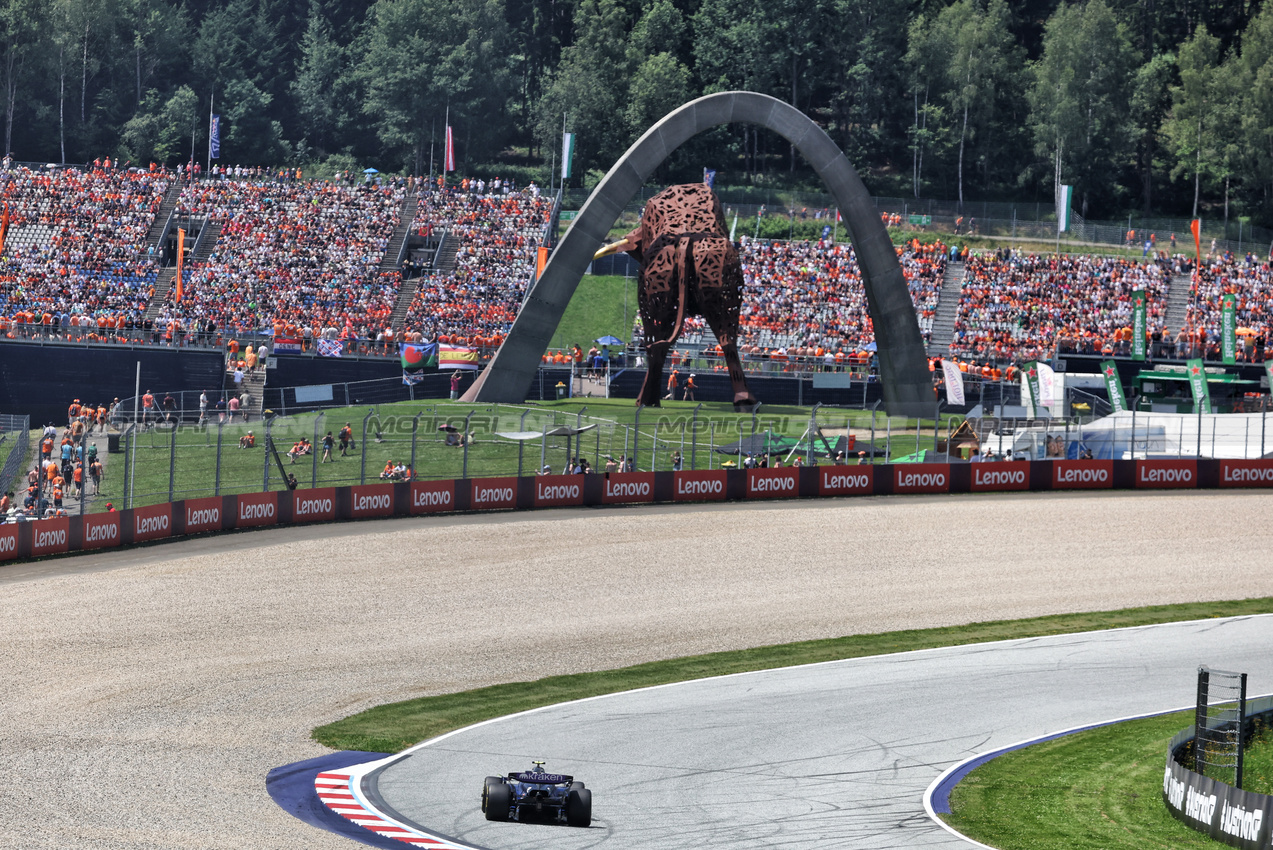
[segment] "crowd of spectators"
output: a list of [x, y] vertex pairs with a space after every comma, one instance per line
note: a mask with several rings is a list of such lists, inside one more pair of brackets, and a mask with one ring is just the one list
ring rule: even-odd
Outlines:
[[1133, 292], [1140, 289], [1146, 292], [1147, 330], [1161, 335], [1165, 321], [1167, 296], [1172, 274], [1177, 273], [1179, 261], [1160, 257], [1145, 261], [1097, 256], [1024, 254], [1007, 249], [970, 255], [965, 266], [966, 275], [957, 312], [950, 355], [975, 362], [1018, 362], [1051, 356], [1052, 351], [1097, 354], [1130, 354]]
[[312, 337], [330, 325], [346, 336], [370, 337], [387, 321], [397, 297], [397, 277], [377, 273], [387, 244], [398, 223], [406, 186], [305, 180], [294, 177], [287, 180], [250, 178], [195, 181], [184, 187], [177, 206], [177, 217], [202, 217], [221, 228], [209, 259], [189, 264], [184, 274], [183, 297], [178, 303], [174, 287], [159, 321], [212, 322], [224, 332], [240, 334], [274, 328], [279, 322], [309, 329]]
[[1265, 359], [1270, 331], [1273, 327], [1273, 269], [1268, 261], [1261, 261], [1251, 253], [1241, 258], [1229, 253], [1210, 257], [1202, 263], [1197, 274], [1187, 313], [1187, 342], [1191, 355], [1200, 354], [1208, 359], [1219, 360], [1222, 355], [1219, 351], [1223, 297], [1231, 293], [1236, 299], [1237, 360], [1242, 361], [1261, 362]]
[[9, 218], [4, 255], [0, 260], [0, 332], [17, 337], [37, 333], [48, 336], [78, 338], [94, 334], [102, 335], [139, 324], [150, 296], [157, 272], [155, 258], [146, 251], [145, 238], [172, 178], [160, 170], [114, 168], [98, 164], [85, 169], [32, 170], [22, 166], [0, 171], [0, 201]]
[[537, 249], [541, 245], [552, 208], [551, 200], [541, 195], [533, 184], [520, 191], [502, 183], [498, 189], [475, 180], [473, 186], [439, 191], [435, 189], [421, 192], [414, 227], [421, 235], [446, 231], [456, 246], [454, 271], [420, 276], [404, 325], [407, 332], [449, 343], [489, 349], [499, 345], [516, 316], [536, 266]]

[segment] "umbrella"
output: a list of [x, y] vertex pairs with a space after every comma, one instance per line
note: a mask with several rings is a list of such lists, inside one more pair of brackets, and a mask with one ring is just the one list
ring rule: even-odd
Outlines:
[[877, 343], [873, 341], [874, 342], [869, 343], [862, 347], [862, 350], [867, 351], [877, 351]]
[[612, 345], [623, 345], [624, 341], [612, 335], [607, 335], [595, 340], [596, 343], [609, 346]]
[[1256, 336], [1257, 332], [1253, 329], [1248, 327], [1240, 327], [1236, 329], [1235, 334], [1239, 336]]
[[799, 445], [798, 441], [792, 438], [775, 435], [768, 431], [743, 438], [733, 443], [717, 447], [716, 451], [721, 454], [732, 455], [786, 454]]
[[366, 174], [372, 174], [379, 173], [377, 169], [368, 167], [370, 168], [365, 169], [363, 173]]

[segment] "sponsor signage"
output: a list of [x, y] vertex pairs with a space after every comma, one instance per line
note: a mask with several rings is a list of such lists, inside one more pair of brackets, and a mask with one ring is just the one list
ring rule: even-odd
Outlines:
[[873, 466], [819, 466], [818, 471], [818, 494], [822, 496], [843, 495], [871, 495], [874, 491], [874, 474], [875, 470]]
[[18, 533], [19, 525], [12, 523], [7, 523], [0, 526], [0, 561], [9, 560], [17, 557], [18, 551]]
[[121, 529], [120, 514], [115, 512], [96, 514], [88, 514], [83, 517], [82, 532], [82, 549], [95, 549], [120, 545], [121, 539]]
[[799, 468], [789, 468], [761, 469], [746, 469], [746, 497], [750, 499], [779, 498], [791, 498], [799, 495]]
[[1163, 778], [1163, 800], [1169, 813], [1193, 829], [1231, 846], [1254, 849], [1267, 847], [1270, 839], [1270, 810], [1273, 799], [1266, 795], [1240, 790], [1217, 780], [1200, 775], [1182, 766], [1169, 755]]
[[[410, 514], [415, 515], [455, 510], [455, 482], [450, 479], [440, 481], [415, 481], [411, 483], [411, 491]], [[371, 489], [372, 484], [366, 489]]]
[[[168, 537], [172, 535], [172, 504], [162, 504], [133, 509], [133, 542], [141, 542]], [[219, 510], [220, 499], [200, 500], [216, 502]], [[216, 527], [220, 529], [219, 518]]]
[[1112, 489], [1113, 476], [1112, 471], [1113, 465], [1111, 460], [1095, 460], [1073, 461], [1059, 460], [1053, 462], [1052, 489]]
[[515, 476], [495, 478], [474, 479], [472, 483], [470, 507], [475, 510], [511, 509], [516, 508], [516, 499], [518, 480]]
[[332, 521], [336, 519], [335, 504], [335, 488], [320, 488], [316, 489], [292, 491], [293, 502], [292, 521], [298, 523], [320, 521]]
[[723, 469], [714, 471], [685, 471], [673, 473], [673, 501], [695, 501], [724, 500], [726, 493], [726, 473]]
[[32, 544], [31, 555], [36, 556], [68, 552], [69, 518], [61, 517], [39, 521], [32, 523]]
[[235, 528], [256, 527], [272, 525], [278, 523], [278, 493], [274, 492], [241, 495], [236, 498]]
[[223, 499], [219, 497], [208, 497], [210, 498], [190, 499], [184, 501], [185, 521], [185, 530], [187, 534], [193, 533], [223, 530]]
[[894, 492], [903, 494], [942, 493], [950, 492], [950, 466], [945, 464], [914, 463], [916, 464], [897, 464], [892, 466], [894, 473]]
[[640, 473], [613, 473], [606, 476], [603, 483], [602, 500], [603, 504], [646, 502], [652, 502], [654, 498], [654, 484], [655, 476], [651, 471]]
[[1194, 488], [1198, 487], [1197, 463], [1195, 459], [1161, 460], [1148, 459], [1136, 461], [1135, 488]]
[[547, 475], [535, 476], [534, 507], [573, 506], [583, 504], [583, 475]]
[[1220, 462], [1220, 470], [1219, 487], [1273, 487], [1273, 461], [1260, 460], [1223, 459]]
[[1030, 473], [1030, 465], [1028, 461], [1006, 461], [1004, 462], [979, 462], [970, 464], [972, 472], [970, 489], [974, 492], [1024, 491], [1029, 489]]
[[[395, 509], [394, 484], [374, 484], [351, 487], [351, 514], [353, 518], [362, 518], [383, 517], [392, 515]], [[453, 491], [452, 487], [448, 495]]]

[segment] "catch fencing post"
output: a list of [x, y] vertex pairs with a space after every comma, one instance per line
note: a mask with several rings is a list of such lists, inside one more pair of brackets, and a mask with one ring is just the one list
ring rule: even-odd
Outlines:
[[[939, 436], [940, 411], [945, 405], [945, 400], [939, 400], [936, 405], [934, 423], [934, 452], [938, 452]], [[949, 444], [948, 442], [947, 455], [949, 458]]]
[[1197, 440], [1196, 455], [1198, 459], [1201, 459], [1201, 440], [1202, 418], [1202, 406], [1200, 401], [1195, 401], [1195, 406], [1197, 414]]
[[1130, 450], [1130, 459], [1134, 460], [1136, 456], [1135, 451], [1136, 423], [1137, 415], [1136, 407], [1138, 406], [1133, 402], [1131, 413], [1132, 411], [1131, 426], [1131, 438], [1129, 446]]
[[654, 429], [652, 441], [650, 471], [656, 471], [657, 455], [657, 445], [659, 429], [659, 424], [657, 420]]
[[541, 451], [540, 466], [537, 472], [541, 472], [546, 464], [546, 440], [548, 425], [547, 420], [542, 424], [541, 431]]
[[175, 425], [170, 433], [170, 458], [169, 473], [168, 502], [171, 503], [174, 499], [175, 462], [177, 435], [179, 426]]
[[643, 406], [638, 404], [636, 409], [633, 430], [633, 439], [632, 454], [628, 457], [633, 467], [633, 471], [637, 470], [640, 418]]
[[[518, 439], [518, 477], [521, 477], [523, 473], [523, 461], [525, 440]], [[525, 420], [530, 410], [526, 408], [521, 415], [519, 423], [519, 432], [525, 431]]]
[[318, 452], [320, 424], [325, 419], [325, 412], [320, 412], [315, 416], [314, 438], [311, 446], [312, 464], [312, 468], [311, 487], [317, 487]]
[[365, 416], [362, 424], [361, 439], [360, 485], [365, 485], [366, 481], [366, 459], [367, 449], [366, 441], [368, 421], [375, 412], [375, 408], [370, 408]]
[[270, 455], [272, 448], [272, 425], [277, 416], [272, 414], [265, 422], [265, 435], [263, 459], [263, 492], [269, 492]]
[[462, 478], [468, 479], [468, 459], [470, 436], [470, 421], [476, 411], [471, 409], [465, 419], [465, 430], [461, 437], [463, 445], [463, 459]]
[[811, 411], [806, 450], [805, 465], [812, 465], [813, 444], [814, 436], [817, 429], [817, 411], [823, 405], [820, 401], [813, 406]]
[[703, 403], [698, 403], [693, 411], [692, 430], [691, 455], [691, 469], [696, 471], [697, 422], [698, 415]]
[[124, 464], [125, 466], [123, 480], [125, 494], [124, 503], [125, 509], [131, 506], [132, 472], [132, 462], [130, 461], [132, 441], [132, 431], [135, 426], [131, 424], [128, 429], [124, 431], [123, 438], [129, 442], [125, 449], [124, 458]]
[[[877, 410], [882, 400], [878, 400], [871, 408], [871, 456], [870, 458], [872, 466], [875, 462], [876, 452], [875, 442], [876, 436], [876, 418]], [[846, 433], [846, 445], [848, 441], [847, 438], [847, 430]]]
[[419, 477], [416, 468], [418, 423], [421, 416], [424, 415], [424, 411], [420, 411], [412, 420], [411, 453], [410, 469], [411, 479], [414, 480]]
[[224, 424], [223, 422], [218, 422], [218, 426], [216, 450], [216, 464], [214, 482], [214, 496], [220, 496], [220, 487], [222, 463], [222, 443]]

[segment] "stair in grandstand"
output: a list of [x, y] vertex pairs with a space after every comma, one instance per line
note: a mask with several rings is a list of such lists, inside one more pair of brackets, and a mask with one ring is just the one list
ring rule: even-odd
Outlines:
[[378, 270], [382, 272], [390, 272], [398, 269], [401, 256], [411, 227], [414, 221], [418, 201], [416, 193], [408, 193], [403, 202], [400, 212], [400, 220], [387, 245]]
[[397, 300], [391, 314], [390, 325], [396, 334], [400, 333], [417, 290], [419, 277], [402, 280]]
[[949, 345], [953, 338], [954, 328], [962, 287], [965, 277], [965, 268], [963, 262], [949, 262], [946, 268], [937, 307], [933, 316], [927, 353], [931, 357], [946, 356], [949, 352]]
[[251, 423], [258, 423], [262, 421], [264, 408], [264, 392], [266, 385], [267, 368], [261, 364], [254, 372], [245, 373], [242, 385], [236, 388], [233, 369], [227, 369], [223, 381], [223, 392], [227, 400], [234, 394], [241, 395], [245, 390], [250, 396], [248, 405], [240, 410], [239, 416], [242, 417], [245, 411], [247, 415], [247, 421]]
[[175, 266], [160, 269], [154, 285], [154, 292], [145, 311], [145, 319], [153, 321], [157, 318], [161, 308], [166, 302], [170, 290], [175, 279]]
[[1180, 329], [1186, 321], [1188, 305], [1192, 287], [1191, 275], [1172, 275], [1164, 322], [1164, 338], [1173, 340]]
[[213, 252], [221, 231], [221, 223], [206, 221], [197, 239], [196, 249], [190, 258], [190, 264], [207, 261]]
[[454, 273], [457, 263], [458, 244], [459, 240], [452, 234], [448, 233], [436, 258], [434, 266], [435, 273], [445, 276]]
[[183, 184], [182, 180], [173, 180], [163, 199], [145, 239], [146, 245], [158, 252], [160, 248], [159, 243], [167, 225], [168, 220], [176, 206], [182, 190]]

